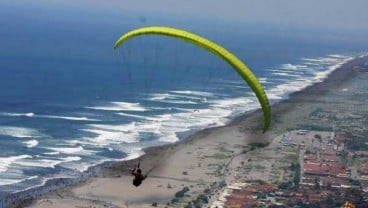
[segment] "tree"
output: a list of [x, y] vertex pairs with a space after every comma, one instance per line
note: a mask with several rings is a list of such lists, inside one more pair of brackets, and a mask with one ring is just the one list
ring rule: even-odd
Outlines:
[[300, 171], [301, 168], [299, 163], [298, 162], [295, 166], [295, 172], [294, 176], [293, 181], [296, 186], [298, 186], [300, 181], [300, 176], [301, 172], [300, 174], [301, 169]]
[[326, 199], [326, 203], [331, 206], [335, 203], [334, 202], [333, 195], [330, 193], [329, 193]]
[[320, 190], [321, 189], [320, 185], [319, 180], [318, 178], [315, 178], [315, 182], [314, 187], [315, 190]]
[[355, 203], [359, 202], [364, 200], [364, 198], [362, 194], [362, 191], [358, 189], [354, 188], [350, 188], [345, 191], [345, 201], [349, 201]]

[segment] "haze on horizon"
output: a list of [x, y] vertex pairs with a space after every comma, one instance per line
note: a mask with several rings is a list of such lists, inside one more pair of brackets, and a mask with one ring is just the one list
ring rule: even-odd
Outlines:
[[[315, 40], [334, 46], [348, 47], [352, 46], [361, 50], [365, 51], [368, 44], [368, 11], [368, 1], [362, 0], [349, 1], [343, 0], [299, 0], [295, 1], [285, 0], [274, 1], [270, 0], [203, 0], [199, 1], [191, 0], [182, 1], [160, 0], [130, 0], [126, 1], [114, 0], [103, 1], [97, 0], [77, 0], [73, 1], [57, 0], [36, 0], [32, 1], [18, 0], [1, 0], [0, 5], [0, 24], [3, 28], [0, 33], [3, 38], [2, 42], [8, 53], [25, 54], [24, 47], [28, 47], [31, 52], [40, 46], [30, 48], [36, 44], [35, 40], [43, 41], [42, 45], [63, 41], [67, 44], [76, 44], [75, 34], [88, 34], [89, 44], [84, 46], [92, 48], [91, 44], [100, 44], [104, 51], [106, 61], [110, 56], [111, 44], [125, 31], [146, 25], [159, 25], [176, 27], [202, 34], [213, 40], [220, 40], [218, 36], [229, 37], [239, 34], [243, 37], [255, 37], [263, 41], [275, 41], [282, 44], [282, 40], [293, 39], [298, 43], [303, 43], [308, 45]], [[13, 46], [22, 46], [22, 52], [18, 48]], [[104, 55], [99, 54], [96, 58], [100, 58]], [[27, 40], [32, 38], [32, 42]], [[54, 46], [53, 51], [57, 50]]]
[[338, 30], [347, 30], [368, 33], [368, 13], [366, 9], [368, 8], [368, 1], [362, 0], [346, 1], [348, 0], [326, 0], [322, 1], [316, 0], [299, 0], [295, 1], [285, 0], [271, 1], [273, 0], [230, 0], [226, 1], [212, 0], [203, 0], [199, 1], [191, 0], [182, 1], [160, 0], [153, 1], [149, 0], [120, 1], [116, 0], [103, 1], [93, 0], [85, 0], [69, 1], [55, 0], [51, 1], [45, 0], [38, 0], [30, 2], [3, 0], [5, 4], [31, 5], [54, 6], [68, 8], [72, 9], [78, 7], [82, 9], [106, 10], [107, 11], [115, 10], [126, 11], [134, 11], [147, 16], [154, 14], [169, 15], [173, 15], [179, 17], [203, 18], [219, 20], [244, 22], [270, 24], [297, 28], [301, 27], [310, 28]]

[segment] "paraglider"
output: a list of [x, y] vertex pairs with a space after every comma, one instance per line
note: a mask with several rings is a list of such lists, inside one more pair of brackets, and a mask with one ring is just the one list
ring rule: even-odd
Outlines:
[[263, 111], [264, 117], [264, 122], [263, 133], [269, 128], [271, 120], [271, 111], [267, 96], [262, 86], [256, 77], [248, 67], [238, 58], [227, 50], [221, 46], [205, 38], [190, 32], [183, 30], [167, 27], [153, 26], [151, 27], [144, 27], [133, 30], [126, 33], [119, 38], [114, 45], [114, 49], [116, 49], [124, 42], [134, 37], [144, 35], [162, 35], [177, 38], [189, 42], [205, 49], [214, 54], [218, 56], [230, 64], [247, 83], [251, 88], [256, 95], [261, 106]]
[[131, 172], [132, 175], [134, 175], [133, 184], [133, 185], [137, 187], [141, 185], [142, 181], [146, 179], [147, 175], [148, 174], [144, 175], [142, 174], [142, 170], [140, 168], [140, 162], [138, 162], [137, 167], [134, 168]]

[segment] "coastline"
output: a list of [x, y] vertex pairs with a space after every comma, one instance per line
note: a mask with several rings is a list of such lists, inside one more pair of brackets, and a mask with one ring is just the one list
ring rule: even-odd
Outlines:
[[[68, 207], [87, 207], [91, 205], [99, 207], [109, 203], [116, 207], [145, 207], [155, 202], [162, 204], [169, 201], [177, 191], [181, 189], [183, 184], [192, 185], [191, 189], [199, 192], [210, 184], [222, 182], [223, 178], [207, 174], [200, 168], [190, 167], [194, 164], [198, 167], [198, 153], [204, 153], [228, 152], [230, 157], [223, 160], [228, 159], [240, 153], [235, 145], [246, 146], [253, 142], [269, 142], [272, 138], [288, 128], [287, 125], [276, 124], [281, 116], [286, 120], [295, 120], [295, 115], [290, 115], [294, 111], [314, 99], [322, 96], [342, 82], [349, 80], [354, 76], [350, 69], [357, 65], [366, 63], [368, 58], [364, 57], [352, 60], [335, 69], [324, 81], [311, 85], [300, 91], [291, 94], [285, 99], [272, 105], [273, 124], [267, 134], [262, 134], [262, 128], [263, 116], [260, 110], [253, 111], [235, 118], [225, 126], [209, 128], [200, 131], [177, 143], [158, 147], [152, 147], [144, 149], [145, 154], [137, 159], [120, 162], [109, 162], [93, 168], [80, 178], [69, 181], [56, 179], [38, 188], [14, 194], [14, 204], [10, 202], [9, 207], [23, 207], [29, 205], [33, 207], [60, 207], [64, 204]], [[148, 178], [143, 184], [144, 188], [137, 189], [131, 185], [130, 170], [134, 167], [139, 159], [145, 170], [154, 169], [151, 174], [152, 178]], [[201, 162], [208, 165], [220, 162], [230, 164], [219, 159], [202, 155], [207, 162]], [[163, 193], [157, 193], [159, 197], [150, 195], [147, 191], [151, 193], [153, 188], [164, 189]], [[116, 193], [123, 190], [127, 192], [118, 201]], [[218, 149], [214, 144], [224, 143], [228, 144], [222, 149]], [[32, 190], [42, 196], [31, 195]], [[177, 164], [178, 158], [184, 160], [181, 164]], [[172, 182], [172, 188], [165, 187]], [[109, 193], [103, 194], [104, 187]], [[93, 201], [92, 196], [99, 198]], [[53, 187], [56, 191], [49, 192]], [[212, 168], [202, 168], [208, 171]], [[143, 198], [136, 197], [136, 195], [143, 196]], [[205, 181], [199, 181], [205, 177]], [[96, 190], [91, 190], [92, 186]], [[195, 149], [199, 147], [204, 149]], [[300, 117], [304, 115], [296, 115]]]

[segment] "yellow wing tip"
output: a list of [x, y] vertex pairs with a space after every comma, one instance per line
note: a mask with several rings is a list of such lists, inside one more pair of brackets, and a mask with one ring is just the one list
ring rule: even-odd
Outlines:
[[121, 45], [124, 40], [123, 38], [119, 38], [114, 44], [113, 49], [115, 50]]
[[116, 50], [120, 45], [118, 41], [114, 44], [113, 49]]

